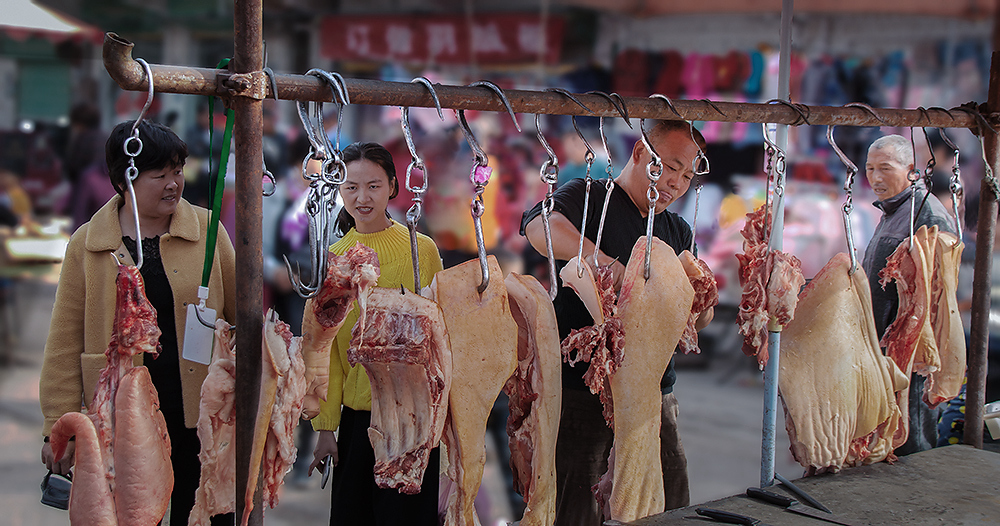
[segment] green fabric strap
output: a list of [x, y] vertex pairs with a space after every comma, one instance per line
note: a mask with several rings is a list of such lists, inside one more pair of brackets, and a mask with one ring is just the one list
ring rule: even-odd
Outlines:
[[[209, 132], [210, 138], [209, 161], [209, 172], [211, 178], [209, 188], [209, 201], [211, 205], [208, 234], [206, 239], [205, 260], [203, 269], [202, 286], [208, 287], [213, 264], [221, 211], [221, 204], [225, 186], [225, 176], [227, 167], [234, 122], [234, 112], [231, 108], [226, 110], [226, 123], [218, 171], [213, 171], [211, 166], [214, 132], [214, 97], [209, 96]], [[226, 58], [219, 62], [217, 69], [226, 68], [230, 60]]]

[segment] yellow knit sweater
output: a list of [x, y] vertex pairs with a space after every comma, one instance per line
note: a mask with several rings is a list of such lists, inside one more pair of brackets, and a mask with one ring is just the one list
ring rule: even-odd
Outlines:
[[[347, 356], [352, 329], [358, 318], [358, 308], [355, 302], [331, 348], [330, 380], [327, 400], [321, 403], [321, 413], [312, 420], [314, 430], [336, 430], [340, 423], [341, 405], [357, 410], [371, 411], [371, 386], [366, 372], [362, 365], [350, 366]], [[378, 287], [397, 288], [401, 285], [412, 290], [413, 286], [413, 273], [408, 228], [394, 220], [391, 226], [377, 233], [363, 234], [353, 229], [329, 248], [331, 252], [342, 255], [359, 242], [373, 249], [378, 255], [380, 266], [380, 275], [377, 283]], [[418, 252], [420, 261], [421, 287], [429, 285], [435, 274], [443, 268], [439, 252], [432, 238], [418, 233]]]

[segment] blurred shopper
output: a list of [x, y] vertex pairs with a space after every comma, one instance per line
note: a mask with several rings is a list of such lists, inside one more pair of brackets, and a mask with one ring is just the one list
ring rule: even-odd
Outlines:
[[[574, 367], [564, 364], [562, 409], [556, 453], [557, 493], [556, 524], [568, 526], [600, 525], [602, 514], [590, 490], [607, 470], [609, 453], [614, 437], [602, 414], [603, 406], [598, 396], [591, 393], [583, 381], [584, 367]], [[657, 186], [660, 197], [655, 206], [654, 235], [670, 245], [678, 254], [691, 247], [693, 234], [687, 223], [666, 207], [686, 192], [694, 175], [693, 168], [697, 153], [706, 146], [701, 134], [684, 121], [659, 121], [648, 134], [653, 147], [663, 159], [663, 172]], [[589, 255], [586, 261], [592, 265], [611, 266], [616, 290], [620, 288], [626, 264], [637, 239], [645, 235], [648, 211], [646, 167], [652, 157], [641, 141], [637, 140], [612, 192], [600, 249], [595, 260]], [[689, 502], [687, 464], [677, 427], [678, 405], [672, 389], [676, 379], [672, 359], [660, 383], [662, 396], [660, 456], [667, 510], [687, 506]], [[578, 252], [585, 184], [580, 180], [572, 180], [561, 187], [554, 193], [554, 207], [550, 222], [552, 244], [559, 271]], [[594, 321], [574, 291], [561, 286], [554, 301], [561, 339], [573, 330], [591, 325]], [[591, 186], [584, 254], [594, 254], [594, 243], [606, 190], [603, 178]], [[534, 248], [541, 253], [547, 250], [541, 216], [541, 202], [523, 214], [522, 231]], [[715, 311], [710, 308], [699, 316], [696, 326], [699, 330], [709, 323]]]
[[[867, 179], [878, 200], [872, 203], [882, 211], [882, 216], [866, 249], [862, 264], [870, 284], [877, 335], [880, 341], [886, 329], [896, 318], [899, 302], [895, 281], [883, 287], [879, 284], [879, 274], [894, 251], [910, 234], [910, 199], [915, 200], [919, 209], [914, 221], [914, 228], [937, 226], [943, 231], [955, 234], [955, 221], [936, 197], [929, 194], [921, 181], [911, 185], [907, 175], [913, 168], [913, 150], [909, 140], [899, 135], [888, 135], [875, 140], [869, 148], [865, 167]], [[937, 429], [938, 411], [930, 408], [923, 400], [924, 376], [914, 373], [911, 378], [909, 389], [909, 435], [906, 442], [893, 452], [898, 455], [904, 455], [932, 448], [937, 444]]]

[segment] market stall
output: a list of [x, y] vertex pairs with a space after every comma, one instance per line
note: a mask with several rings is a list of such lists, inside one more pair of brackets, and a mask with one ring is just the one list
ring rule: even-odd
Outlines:
[[[212, 95], [228, 99], [236, 115], [237, 228], [236, 237], [238, 288], [237, 314], [239, 359], [237, 393], [237, 412], [237, 495], [245, 494], [250, 444], [239, 437], [251, 437], [260, 378], [261, 282], [254, 277], [262, 275], [261, 248], [261, 101], [269, 97], [285, 100], [338, 101], [329, 84], [312, 75], [270, 75], [264, 72], [261, 39], [261, 5], [256, 2], [237, 2], [235, 20], [236, 52], [229, 71], [166, 65], [151, 65], [152, 84], [158, 92]], [[665, 101], [654, 98], [627, 97], [622, 100], [632, 118], [768, 123], [791, 125], [822, 125], [969, 128], [982, 135], [988, 163], [997, 172], [998, 137], [994, 129], [1000, 104], [1000, 56], [994, 53], [988, 102], [981, 106], [971, 105], [949, 109], [874, 109], [862, 106], [844, 107], [808, 106], [781, 101], [771, 104], [756, 104], [689, 100]], [[988, 287], [983, 286], [990, 274], [990, 257], [997, 210], [996, 179], [983, 180], [975, 277], [968, 401], [969, 408], [982, 408], [986, 353], [986, 325], [989, 308]], [[539, 114], [613, 116], [619, 112], [612, 101], [592, 94], [576, 94], [579, 104], [556, 92], [510, 90], [505, 93], [514, 112]], [[434, 107], [435, 101], [423, 85], [346, 78], [345, 87], [353, 104]], [[145, 90], [150, 81], [139, 64], [131, 58], [131, 44], [115, 34], [106, 35], [104, 53], [105, 66], [118, 85], [127, 90]], [[435, 87], [441, 107], [461, 110], [504, 111], [504, 104], [487, 88], [439, 85]], [[982, 409], [968, 413], [966, 442], [981, 447]]]

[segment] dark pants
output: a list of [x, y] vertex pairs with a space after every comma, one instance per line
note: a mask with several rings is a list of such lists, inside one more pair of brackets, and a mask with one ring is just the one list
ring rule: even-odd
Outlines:
[[931, 409], [923, 400], [925, 378], [918, 374], [912, 373], [908, 394], [908, 418], [909, 424], [907, 440], [893, 451], [895, 455], [902, 456], [930, 449], [936, 446], [938, 440], [937, 427], [940, 412], [939, 408]]
[[[605, 423], [599, 398], [588, 391], [563, 389], [562, 409], [556, 455], [557, 491], [556, 526], [601, 526], [602, 515], [591, 489], [606, 471], [608, 458], [613, 441], [613, 432]], [[686, 460], [677, 430], [678, 405], [675, 396], [671, 393], [662, 395], [661, 424], [661, 457], [666, 503], [666, 509], [687, 506], [689, 502], [688, 482]]]
[[351, 525], [368, 526], [419, 525], [438, 526], [438, 487], [440, 456], [439, 448], [432, 449], [419, 493], [415, 495], [402, 494], [397, 489], [381, 489], [374, 480], [375, 455], [367, 433], [371, 420], [371, 411], [358, 411], [344, 406], [341, 418], [338, 445], [339, 462], [332, 473], [331, 526]]
[[[197, 435], [197, 430], [184, 427], [184, 417], [182, 411], [171, 411], [164, 414], [171, 443], [171, 460], [174, 477], [174, 484], [171, 496], [170, 513], [170, 526], [187, 526], [190, 512], [194, 504], [196, 490], [199, 484], [200, 474], [200, 461], [198, 457], [200, 449], [200, 441]], [[235, 524], [235, 514], [231, 513], [212, 517], [210, 522], [214, 526], [223, 526]]]

